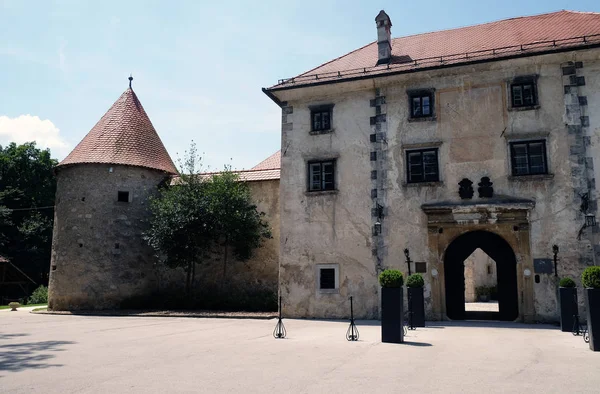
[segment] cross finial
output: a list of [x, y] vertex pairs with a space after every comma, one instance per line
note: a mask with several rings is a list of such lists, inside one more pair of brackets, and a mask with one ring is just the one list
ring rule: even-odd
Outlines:
[[132, 86], [132, 82], [133, 78], [131, 74], [130, 75], [128, 79], [129, 79], [129, 88], [133, 87]]

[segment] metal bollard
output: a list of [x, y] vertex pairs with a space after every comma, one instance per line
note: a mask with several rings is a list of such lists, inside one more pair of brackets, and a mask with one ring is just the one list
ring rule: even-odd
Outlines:
[[281, 313], [282, 307], [281, 308], [282, 302], [282, 298], [280, 295], [279, 300], [279, 314], [278, 321], [275, 328], [273, 332], [273, 335], [275, 339], [281, 339], [285, 338], [287, 333], [284, 325], [282, 321], [282, 311]]
[[350, 325], [347, 331], [346, 335], [346, 339], [349, 341], [358, 341], [359, 337], [359, 332], [355, 324], [353, 314], [353, 298], [351, 295], [350, 300], [350, 310], [351, 312]]

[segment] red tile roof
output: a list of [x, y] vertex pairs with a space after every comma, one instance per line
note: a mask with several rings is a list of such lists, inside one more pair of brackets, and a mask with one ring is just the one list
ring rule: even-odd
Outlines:
[[600, 13], [563, 11], [539, 15], [514, 18], [472, 26], [409, 36], [392, 39], [392, 58], [390, 64], [376, 65], [378, 58], [377, 43], [373, 42], [365, 46], [293, 78], [283, 80], [267, 90], [289, 89], [298, 86], [335, 82], [356, 78], [367, 78], [393, 73], [417, 71], [434, 67], [451, 66], [485, 60], [497, 60], [508, 57], [525, 56], [548, 52], [581, 48], [600, 45]]
[[[278, 151], [249, 170], [232, 171], [240, 175], [240, 180], [249, 182], [254, 181], [280, 180], [281, 155], [281, 151]], [[213, 175], [220, 174], [220, 172], [206, 172], [199, 175], [205, 177], [209, 177]], [[179, 181], [179, 177], [174, 177], [171, 184], [177, 184]]]
[[252, 168], [251, 170], [255, 170], [276, 169], [280, 169], [281, 165], [281, 151], [277, 151], [277, 152], [267, 158]]
[[58, 166], [91, 163], [117, 164], [144, 167], [164, 171], [171, 174], [177, 174], [177, 170], [137, 96], [132, 89], [128, 88], [75, 148]]

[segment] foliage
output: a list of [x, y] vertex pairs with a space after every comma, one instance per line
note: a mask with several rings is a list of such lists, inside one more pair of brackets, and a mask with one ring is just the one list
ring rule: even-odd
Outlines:
[[415, 288], [424, 287], [424, 280], [421, 274], [417, 273], [411, 275], [409, 275], [406, 282], [406, 286], [410, 288]]
[[48, 302], [48, 289], [47, 287], [42, 285], [37, 288], [28, 299], [28, 304], [44, 304]]
[[491, 292], [491, 288], [487, 286], [477, 286], [475, 290], [477, 298], [481, 297], [482, 296], [490, 296]]
[[14, 309], [16, 309], [20, 307], [21, 306], [20, 303], [16, 302], [11, 302], [8, 304], [9, 308]]
[[593, 267], [588, 267], [583, 271], [582, 276], [582, 283], [585, 288], [591, 288], [600, 289], [600, 266], [591, 266]]
[[269, 226], [262, 218], [264, 214], [257, 212], [256, 206], [252, 204], [250, 191], [247, 184], [240, 181], [238, 175], [227, 168], [221, 173], [209, 177], [198, 175], [201, 161], [197, 154], [195, 145], [193, 142], [184, 160], [180, 176], [172, 187], [161, 188], [159, 196], [150, 200], [151, 217], [149, 229], [145, 234], [145, 238], [154, 249], [159, 261], [172, 268], [182, 267], [186, 272], [186, 294], [190, 295], [195, 273], [195, 265], [207, 260], [216, 249], [223, 254], [223, 278], [226, 279], [229, 249], [238, 260], [246, 260], [250, 258], [254, 249], [260, 246], [263, 239], [272, 237]]
[[404, 282], [403, 278], [403, 274], [398, 270], [394, 269], [387, 269], [380, 273], [379, 278], [379, 282], [382, 288], [401, 288]]
[[565, 288], [575, 288], [576, 286], [576, 284], [574, 280], [568, 277], [564, 277], [566, 278], [562, 278], [559, 283], [559, 286]]
[[4, 147], [0, 146], [0, 255], [7, 257], [10, 261], [29, 276], [39, 283], [46, 283], [50, 265], [52, 230], [54, 210], [53, 210], [56, 188], [56, 182], [53, 171], [58, 161], [51, 158], [50, 151], [38, 149], [34, 142], [18, 145], [12, 143]]
[[490, 287], [489, 288], [489, 292], [490, 300], [498, 301], [498, 290], [497, 285], [495, 285]]

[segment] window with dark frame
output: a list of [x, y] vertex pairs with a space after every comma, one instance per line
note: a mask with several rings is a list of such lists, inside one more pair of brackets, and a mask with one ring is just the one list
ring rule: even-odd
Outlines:
[[537, 140], [535, 141], [523, 141], [510, 143], [510, 151], [512, 167], [512, 175], [515, 176], [527, 175], [548, 174], [546, 152], [546, 145], [545, 140]]
[[410, 101], [410, 118], [416, 118], [431, 117], [433, 114], [433, 106], [432, 93], [426, 91], [424, 92], [414, 92], [409, 95]]
[[435, 182], [439, 181], [438, 150], [437, 148], [428, 148], [430, 149], [412, 150], [406, 152], [407, 174], [407, 183], [431, 182]]
[[127, 191], [118, 191], [118, 202], [129, 202], [129, 192]]
[[309, 191], [318, 191], [335, 190], [335, 160], [328, 160], [324, 161], [312, 161], [308, 163], [308, 187]]
[[537, 105], [536, 85], [534, 80], [530, 79], [529, 80], [516, 82], [511, 84], [511, 99], [512, 107], [516, 108], [523, 107], [531, 107]]
[[311, 110], [311, 124], [312, 122], [311, 131], [326, 131], [331, 129], [332, 107], [328, 105], [328, 107], [315, 108]]
[[327, 290], [336, 289], [335, 272], [335, 268], [320, 268], [319, 282], [319, 288], [322, 290]]

